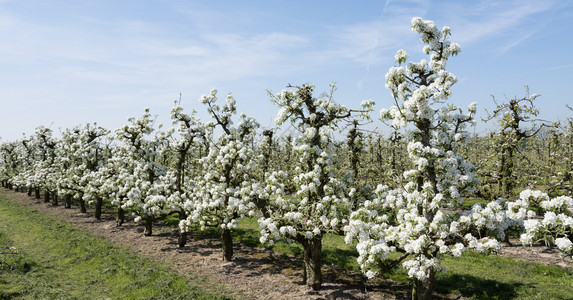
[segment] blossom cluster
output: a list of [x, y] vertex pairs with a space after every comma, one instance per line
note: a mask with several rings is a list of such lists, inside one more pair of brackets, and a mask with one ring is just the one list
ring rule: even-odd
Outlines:
[[559, 196], [551, 199], [547, 194], [540, 191], [532, 190], [525, 190], [520, 193], [519, 200], [508, 203], [508, 214], [521, 223], [525, 232], [521, 234], [520, 239], [521, 243], [525, 245], [530, 245], [535, 242], [544, 241], [546, 244], [555, 245], [566, 255], [573, 257], [573, 198], [566, 196]]

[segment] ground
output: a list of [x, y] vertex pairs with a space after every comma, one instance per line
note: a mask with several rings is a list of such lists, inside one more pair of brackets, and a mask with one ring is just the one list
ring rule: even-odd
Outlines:
[[[188, 245], [182, 249], [178, 248], [176, 230], [168, 225], [154, 224], [153, 235], [149, 237], [143, 236], [143, 227], [129, 222], [117, 228], [112, 212], [104, 212], [101, 220], [96, 220], [91, 213], [79, 213], [77, 208], [65, 209], [61, 206], [56, 207], [30, 197], [23, 193], [16, 193], [12, 191], [2, 190], [1, 192], [12, 198], [17, 198], [24, 204], [39, 210], [68, 223], [85, 229], [123, 246], [138, 255], [160, 262], [191, 281], [195, 285], [199, 286], [209, 291], [220, 291], [230, 297], [246, 299], [409, 299], [410, 288], [407, 284], [386, 280], [379, 281], [374, 285], [358, 283], [351, 284], [339, 276], [338, 272], [328, 266], [324, 267], [324, 282], [321, 291], [314, 292], [301, 283], [302, 275], [300, 258], [276, 253], [264, 248], [254, 248], [234, 243], [234, 257], [232, 262], [222, 262], [221, 243], [217, 238], [192, 234], [189, 238]], [[523, 247], [514, 240], [511, 247], [505, 247], [499, 255], [553, 265], [573, 266], [570, 258], [563, 258], [557, 249], [552, 249], [539, 245], [532, 247]], [[461, 299], [459, 295], [447, 295], [446, 298]]]

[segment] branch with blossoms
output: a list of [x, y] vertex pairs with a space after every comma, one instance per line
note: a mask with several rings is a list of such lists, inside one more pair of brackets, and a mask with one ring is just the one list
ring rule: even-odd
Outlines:
[[524, 245], [530, 245], [541, 242], [548, 246], [556, 245], [562, 253], [569, 256], [573, 259], [573, 199], [568, 196], [562, 196], [551, 198], [545, 193], [535, 190], [525, 190], [520, 193], [519, 200], [507, 203], [507, 216], [524, 229], [520, 237], [520, 242]]
[[[333, 95], [336, 90], [336, 86], [332, 82], [329, 93], [318, 99], [311, 97], [315, 86], [308, 84], [301, 86], [297, 86], [289, 84], [286, 88], [293, 88], [297, 90], [293, 93], [287, 93], [284, 91], [278, 95], [274, 95], [269, 92], [272, 102], [281, 107], [275, 121], [277, 125], [281, 125], [288, 119], [294, 124], [296, 124], [301, 132], [305, 132], [300, 126], [327, 127], [331, 126], [336, 120], [346, 119], [354, 114], [358, 114], [364, 118], [369, 118], [369, 113], [373, 110], [374, 102], [371, 100], [361, 101], [362, 110], [349, 109], [343, 105], [338, 105], [333, 102]], [[295, 121], [300, 119], [302, 122]]]
[[222, 108], [216, 103], [217, 99], [217, 89], [212, 89], [209, 95], [203, 95], [199, 101], [203, 104], [207, 105], [207, 111], [216, 122], [216, 125], [218, 125], [224, 130], [225, 134], [230, 135], [231, 133], [229, 126], [232, 125], [232, 121], [231, 116], [236, 113], [235, 99], [229, 94], [227, 95], [225, 104]]

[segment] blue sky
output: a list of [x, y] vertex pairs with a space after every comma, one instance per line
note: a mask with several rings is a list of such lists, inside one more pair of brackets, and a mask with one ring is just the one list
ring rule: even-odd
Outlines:
[[[485, 117], [484, 109], [493, 107], [492, 94], [501, 101], [525, 94], [524, 85], [529, 85], [531, 93], [542, 94], [537, 103], [542, 118], [553, 121], [573, 116], [564, 104], [572, 104], [573, 63], [570, 56], [573, 48], [573, 1], [250, 1], [102, 0], [64, 1], [0, 0], [0, 136], [3, 141], [18, 139], [24, 133], [31, 134], [38, 125], [50, 126], [54, 131], [93, 121], [113, 130], [125, 123], [128, 117], [141, 115], [147, 106], [160, 122], [169, 124], [169, 110], [181, 92], [184, 110], [196, 109], [206, 121], [204, 109], [197, 99], [217, 87], [222, 98], [228, 91], [233, 93], [240, 111], [254, 117], [265, 127], [271, 127], [278, 108], [270, 103], [267, 90], [278, 92], [289, 84], [315, 83], [317, 92], [327, 91], [329, 82], [337, 82], [335, 101], [356, 109], [362, 100], [371, 99], [376, 102], [376, 112], [393, 104], [390, 93], [384, 86], [384, 76], [393, 63], [394, 52], [403, 48], [416, 60], [422, 58], [419, 37], [410, 30], [410, 18], [417, 16], [434, 21], [438, 27], [449, 26], [452, 30], [452, 41], [460, 44], [462, 53], [449, 61], [448, 69], [459, 78], [450, 101], [463, 107], [476, 100], [481, 117]], [[479, 133], [495, 125], [478, 126]], [[384, 128], [377, 120], [372, 126]]]

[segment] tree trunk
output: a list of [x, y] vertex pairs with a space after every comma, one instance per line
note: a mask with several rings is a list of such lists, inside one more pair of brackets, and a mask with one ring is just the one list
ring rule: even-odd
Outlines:
[[270, 216], [269, 210], [268, 209], [269, 204], [267, 203], [269, 202], [268, 199], [263, 198], [256, 196], [255, 196], [253, 200], [253, 201], [259, 210], [263, 215], [264, 218], [269, 218]]
[[102, 206], [103, 199], [101, 197], [97, 197], [96, 200], [95, 215], [96, 219], [101, 220]]
[[70, 209], [71, 207], [72, 200], [72, 196], [71, 194], [67, 194], [65, 197], [64, 202], [64, 206], [66, 209]]
[[87, 212], [85, 203], [84, 199], [80, 196], [79, 202], [80, 210], [81, 213], [85, 213]]
[[40, 190], [37, 186], [35, 189], [35, 197], [36, 199], [40, 199], [41, 197]]
[[57, 193], [53, 193], [52, 196], [52, 204], [53, 206], [57, 206], [59, 204], [58, 200], [58, 196]]
[[[182, 231], [180, 227], [179, 231], [178, 244], [179, 248], [184, 248], [187, 242], [187, 233]], [[182, 208], [179, 212], [179, 219], [180, 221], [186, 219], [186, 217], [187, 217], [185, 212]]]
[[232, 260], [233, 252], [232, 237], [230, 229], [226, 228], [222, 230], [222, 234], [223, 246], [222, 244], [223, 250], [223, 261], [230, 261]]
[[32, 188], [30, 187], [28, 188], [27, 189], [27, 194], [29, 197], [32, 196]]
[[125, 212], [121, 206], [122, 205], [118, 206], [117, 213], [116, 226], [120, 226], [124, 223], [125, 217]]
[[46, 203], [50, 201], [50, 192], [46, 190], [44, 196], [44, 202]]
[[430, 276], [426, 280], [422, 281], [423, 280], [414, 279], [414, 282], [412, 292], [412, 300], [429, 300], [433, 299], [432, 293], [433, 291], [433, 285], [435, 278], [435, 272], [432, 268], [430, 271]]
[[304, 250], [304, 266], [303, 283], [315, 290], [320, 290], [322, 282], [321, 267], [321, 258], [322, 240], [322, 236], [313, 236], [311, 240], [305, 239], [301, 242]]
[[148, 217], [145, 219], [145, 223], [144, 236], [151, 236], [152, 234], [152, 218], [150, 217]]

